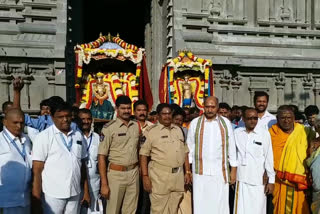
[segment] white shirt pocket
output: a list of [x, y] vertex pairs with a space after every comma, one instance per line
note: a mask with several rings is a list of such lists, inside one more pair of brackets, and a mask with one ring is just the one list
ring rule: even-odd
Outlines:
[[251, 149], [253, 154], [252, 155], [256, 158], [262, 158], [263, 156], [263, 146], [262, 141], [256, 140], [254, 140], [251, 147], [253, 149]]
[[82, 157], [82, 146], [83, 148], [82, 143], [84, 142], [80, 141], [77, 141], [73, 144], [72, 149], [72, 153], [79, 159], [83, 158]]

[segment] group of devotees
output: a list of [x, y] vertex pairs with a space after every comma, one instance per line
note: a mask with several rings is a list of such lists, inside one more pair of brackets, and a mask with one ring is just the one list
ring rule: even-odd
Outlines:
[[[126, 96], [117, 97], [116, 104], [117, 118], [104, 126], [100, 135], [94, 132], [92, 126], [93, 117], [88, 109], [81, 109], [76, 113], [77, 120], [72, 120], [72, 107], [59, 97], [51, 97], [48, 103], [50, 114], [32, 118], [20, 110], [20, 92], [23, 86], [22, 81], [14, 81], [14, 103], [4, 113], [3, 130], [0, 134], [0, 214], [27, 214], [32, 213], [61, 214], [92, 213], [123, 214], [146, 213], [139, 208], [138, 203], [150, 203], [151, 214], [175, 214], [181, 212], [181, 206], [187, 189], [192, 190], [192, 199], [189, 204], [191, 214], [230, 214], [229, 191], [235, 190], [232, 200], [234, 214], [262, 214], [267, 213], [282, 214], [298, 214], [319, 213], [320, 201], [319, 191], [320, 183], [319, 140], [316, 136], [316, 131], [320, 131], [320, 119], [315, 121], [314, 130], [295, 122], [293, 110], [290, 106], [283, 105], [278, 108], [276, 117], [267, 111], [269, 96], [265, 93], [256, 94], [254, 98], [255, 108], [247, 108], [243, 113], [241, 120], [236, 130], [230, 120], [219, 113], [219, 102], [217, 97], [205, 97], [203, 114], [192, 120], [187, 129], [182, 128], [181, 112], [173, 110], [172, 105], [162, 103], [157, 106], [158, 121], [154, 124], [147, 121], [148, 104], [141, 100], [134, 103]], [[23, 131], [25, 125], [39, 131], [32, 140]], [[267, 206], [267, 198], [271, 198], [271, 206]], [[105, 199], [107, 205], [103, 204], [100, 199]], [[132, 113], [136, 119], [132, 121]]]

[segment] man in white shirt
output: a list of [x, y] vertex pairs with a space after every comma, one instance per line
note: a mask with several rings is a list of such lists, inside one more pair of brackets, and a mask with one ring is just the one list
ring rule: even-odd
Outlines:
[[39, 133], [34, 142], [33, 147], [33, 153], [32, 157], [33, 161], [33, 170], [34, 176], [32, 194], [38, 201], [42, 198], [42, 202], [44, 213], [57, 213], [76, 214], [78, 210], [81, 189], [80, 184], [80, 178], [84, 183], [84, 197], [82, 202], [87, 201], [90, 205], [90, 198], [88, 189], [87, 174], [87, 170], [85, 160], [87, 156], [87, 145], [81, 133], [70, 128], [71, 120], [71, 106], [64, 102], [61, 102], [51, 109], [52, 117], [54, 124], [40, 133]]
[[[262, 128], [257, 126], [258, 116], [257, 110], [253, 108], [248, 108], [243, 113], [243, 120], [245, 124], [245, 127], [241, 127], [235, 130], [234, 134], [237, 148], [238, 165], [237, 172], [237, 182], [236, 186], [234, 214], [265, 214], [266, 212], [267, 194], [272, 194], [274, 188], [275, 174], [273, 167], [273, 154], [270, 135], [268, 131]], [[266, 186], [263, 183], [263, 175], [266, 170], [269, 180]], [[254, 203], [247, 203], [252, 202]]]
[[257, 109], [258, 117], [258, 123], [257, 125], [262, 127], [266, 129], [267, 130], [273, 125], [277, 122], [276, 117], [268, 112], [267, 109], [269, 100], [269, 96], [266, 92], [260, 91], [256, 91], [254, 97], [254, 104], [256, 111]]
[[[219, 105], [217, 97], [207, 97], [204, 103], [204, 115], [194, 119], [191, 123], [188, 133], [187, 142], [190, 152], [189, 160], [192, 162], [193, 180], [193, 194], [194, 214], [210, 214], [214, 213], [225, 214], [229, 214], [229, 184], [234, 184], [236, 180], [236, 169], [237, 165], [236, 152], [236, 148], [231, 123], [228, 119], [217, 114]], [[231, 171], [228, 170], [231, 165]]]
[[[267, 130], [273, 125], [277, 123], [276, 117], [267, 111], [268, 104], [269, 100], [269, 96], [266, 92], [262, 91], [256, 91], [254, 97], [254, 106], [258, 113], [258, 121], [257, 126], [261, 127]], [[244, 121], [242, 119], [239, 123], [238, 127], [245, 127]]]
[[86, 109], [79, 109], [78, 116], [79, 122], [78, 126], [79, 126], [85, 139], [87, 143], [88, 160], [87, 161], [88, 175], [88, 179], [90, 198], [91, 203], [87, 210], [82, 208], [81, 213], [86, 213], [90, 214], [99, 211], [99, 206], [97, 206], [98, 198], [100, 187], [100, 176], [98, 172], [97, 166], [98, 162], [98, 149], [100, 141], [99, 135], [92, 130], [92, 115], [90, 110]]
[[30, 213], [31, 171], [32, 164], [31, 157], [31, 144], [29, 138], [24, 134], [22, 132], [24, 125], [24, 116], [23, 112], [17, 109], [11, 109], [5, 114], [4, 121], [4, 128], [2, 132], [0, 132], [0, 214], [28, 214]]

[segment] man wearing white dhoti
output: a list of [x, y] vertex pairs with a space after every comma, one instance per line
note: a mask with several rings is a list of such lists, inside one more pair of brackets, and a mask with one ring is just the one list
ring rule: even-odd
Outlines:
[[[270, 133], [262, 127], [257, 126], [258, 118], [258, 113], [256, 109], [252, 108], [248, 108], [243, 113], [243, 120], [245, 124], [245, 127], [240, 127], [234, 131], [237, 150], [238, 163], [237, 172], [237, 178], [234, 207], [234, 214], [266, 214], [266, 205], [267, 201], [266, 194], [272, 194], [274, 188], [275, 174], [273, 167], [273, 154]], [[263, 183], [263, 175], [266, 170], [269, 181], [265, 187]]]
[[188, 133], [187, 142], [190, 150], [189, 157], [190, 162], [192, 162], [193, 178], [193, 194], [194, 214], [229, 214], [229, 184], [234, 184], [236, 180], [236, 170], [237, 164], [236, 153], [236, 149], [232, 127], [231, 123], [228, 119], [217, 114], [219, 104], [217, 97], [207, 97], [204, 102], [204, 115], [194, 119], [191, 123]]

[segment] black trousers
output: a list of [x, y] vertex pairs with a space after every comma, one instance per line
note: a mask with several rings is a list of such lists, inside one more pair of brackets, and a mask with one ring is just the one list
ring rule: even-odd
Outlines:
[[149, 193], [144, 190], [143, 188], [142, 177], [140, 180], [140, 189], [138, 201], [138, 205], [136, 214], [150, 214], [150, 208], [151, 204], [149, 196]]

